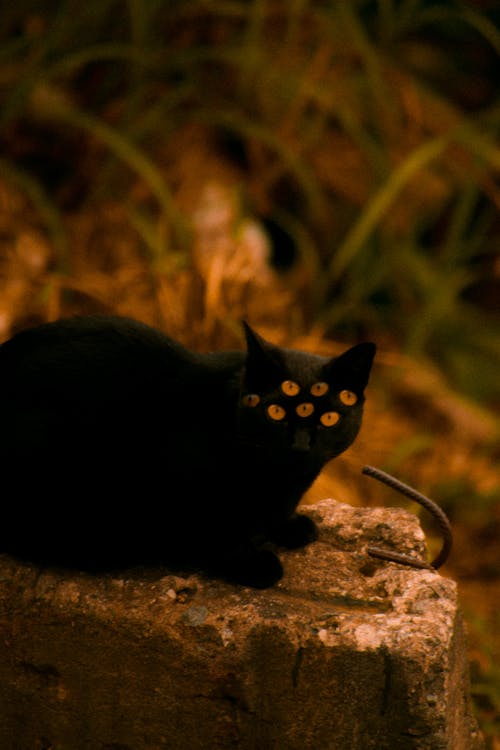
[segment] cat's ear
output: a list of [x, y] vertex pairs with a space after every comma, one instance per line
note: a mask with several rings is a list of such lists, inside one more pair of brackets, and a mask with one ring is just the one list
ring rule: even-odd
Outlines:
[[269, 359], [273, 361], [277, 364], [279, 363], [278, 348], [266, 340], [254, 331], [246, 321], [242, 321], [245, 333], [248, 354], [253, 357]]
[[361, 394], [367, 386], [376, 350], [376, 345], [370, 342], [366, 342], [354, 346], [343, 353], [338, 357], [331, 360], [325, 366], [324, 370], [326, 379], [333, 381], [341, 388], [347, 388]]
[[282, 362], [280, 357], [279, 348], [270, 343], [258, 334], [244, 321], [242, 321], [245, 333], [247, 348], [246, 373], [247, 380], [251, 382], [256, 386], [267, 387], [277, 378], [282, 377]]

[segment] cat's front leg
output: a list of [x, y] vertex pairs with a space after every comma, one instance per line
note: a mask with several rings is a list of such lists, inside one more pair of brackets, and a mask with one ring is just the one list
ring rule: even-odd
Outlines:
[[279, 545], [291, 549], [302, 547], [314, 541], [318, 538], [318, 530], [316, 525], [312, 519], [303, 514], [295, 513], [283, 523], [273, 528], [269, 536], [270, 540]]
[[261, 589], [270, 587], [279, 581], [283, 575], [283, 567], [277, 555], [272, 551], [266, 548], [262, 549], [251, 541], [248, 540], [223, 556], [221, 573], [228, 580], [243, 585]]

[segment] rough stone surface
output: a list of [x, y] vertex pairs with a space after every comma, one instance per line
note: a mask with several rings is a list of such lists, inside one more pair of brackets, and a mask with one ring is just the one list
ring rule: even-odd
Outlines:
[[424, 555], [424, 539], [416, 517], [398, 509], [358, 509], [329, 500], [304, 509], [322, 524], [320, 540], [304, 550], [282, 553], [286, 577], [275, 587], [264, 592], [233, 586], [198, 575], [174, 575], [165, 570], [132, 571], [127, 574], [97, 577], [38, 568], [0, 556], [0, 750], [204, 750], [234, 748], [251, 750], [477, 750], [483, 746], [468, 704], [468, 674], [462, 622], [454, 582], [431, 571], [410, 569], [367, 558], [365, 549], [368, 542]]

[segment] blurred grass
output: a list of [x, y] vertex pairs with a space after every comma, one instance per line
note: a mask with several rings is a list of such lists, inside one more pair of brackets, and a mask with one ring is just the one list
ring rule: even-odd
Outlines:
[[[0, 139], [3, 177], [23, 189], [37, 211], [64, 268], [68, 268], [62, 218], [66, 206], [58, 204], [58, 179], [77, 183], [80, 202], [106, 197], [128, 201], [130, 225], [145, 232], [129, 194], [139, 179], [155, 203], [154, 210], [170, 231], [160, 244], [153, 239], [153, 255], [189, 253], [189, 224], [178, 205], [168, 172], [155, 161], [189, 124], [201, 123], [227, 145], [226, 155], [242, 165], [250, 204], [259, 216], [275, 222], [288, 236], [298, 264], [302, 261], [313, 271], [305, 320], [344, 335], [376, 330], [413, 354], [435, 357], [460, 389], [481, 400], [499, 402], [500, 386], [491, 365], [500, 355], [500, 275], [497, 252], [500, 152], [497, 141], [500, 111], [495, 75], [500, 49], [499, 12], [492, 3], [391, 0], [324, 3], [302, 0], [286, 3], [275, 0], [151, 3], [103, 1], [82, 7], [73, 1], [39, 3], [23, 1], [0, 10]], [[42, 162], [47, 128], [62, 139]], [[484, 366], [469, 371], [471, 350]], [[95, 159], [86, 173], [83, 163], [90, 148]], [[481, 291], [494, 285], [487, 303]]]
[[[119, 235], [122, 219], [138, 241], [152, 288], [172, 306], [174, 297], [186, 294], [189, 315], [206, 315], [204, 333], [215, 323], [217, 281], [206, 282], [215, 301], [207, 312], [187, 295], [185, 276], [175, 278], [175, 290], [168, 292], [164, 276], [192, 266], [193, 221], [180, 196], [184, 162], [196, 171], [199, 163], [189, 161], [191, 128], [201, 128], [220, 159], [238, 171], [245, 210], [274, 231], [274, 259], [286, 285], [302, 281], [286, 315], [287, 324], [351, 340], [366, 335], [418, 359], [432, 358], [457, 388], [496, 414], [500, 403], [500, 259], [498, 249], [500, 229], [500, 105], [498, 79], [500, 48], [500, 9], [495, 1], [411, 0], [256, 0], [90, 1], [83, 6], [75, 0], [19, 0], [0, 8], [0, 180], [23, 194], [54, 255], [40, 300], [49, 318], [61, 313], [68, 290], [77, 295], [79, 260], [71, 243], [69, 225], [76, 215], [96, 215], [102, 202], [123, 207], [112, 225]], [[99, 299], [106, 277], [103, 261], [87, 285]], [[430, 439], [427, 434], [404, 446], [403, 452], [421, 451]], [[475, 506], [483, 521], [491, 503], [480, 497]], [[450, 509], [469, 501], [455, 490]], [[202, 177], [193, 174], [189, 183], [200, 190]], [[234, 317], [241, 316], [241, 304], [234, 305]]]

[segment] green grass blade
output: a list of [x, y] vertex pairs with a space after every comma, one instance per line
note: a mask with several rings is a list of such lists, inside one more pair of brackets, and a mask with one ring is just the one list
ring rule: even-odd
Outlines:
[[389, 176], [387, 180], [373, 196], [336, 252], [331, 261], [329, 268], [329, 273], [331, 280], [335, 281], [342, 275], [346, 268], [360, 250], [370, 234], [381, 220], [395, 199], [404, 187], [425, 167], [440, 156], [445, 151], [451, 140], [451, 136], [440, 136], [427, 141], [412, 152]]
[[143, 151], [134, 145], [132, 141], [123, 136], [115, 129], [93, 115], [79, 110], [62, 98], [44, 90], [37, 97], [35, 103], [38, 115], [53, 120], [65, 122], [78, 129], [86, 131], [106, 145], [116, 156], [142, 177], [157, 200], [162, 211], [171, 222], [176, 240], [181, 248], [187, 240], [187, 229], [183, 218], [175, 203], [171, 192], [159, 170]]

